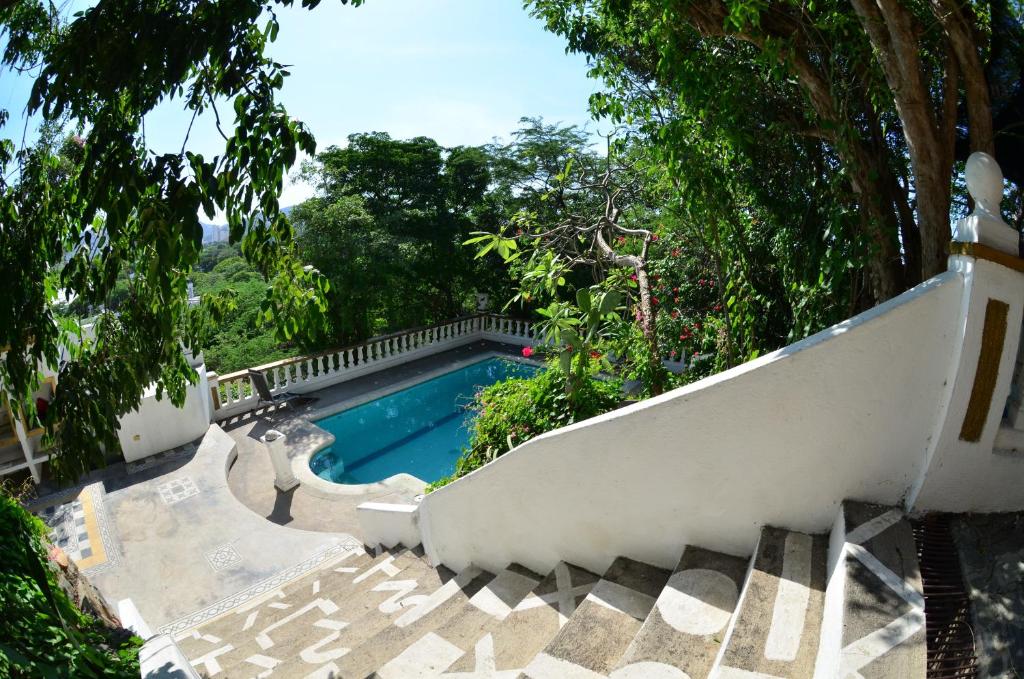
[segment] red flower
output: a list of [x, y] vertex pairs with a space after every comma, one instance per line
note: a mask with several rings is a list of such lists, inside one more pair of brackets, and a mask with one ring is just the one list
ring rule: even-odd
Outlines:
[[679, 248], [674, 248], [671, 252], [671, 256], [673, 257], [677, 257], [681, 254]]
[[527, 358], [531, 357], [534, 353], [534, 349], [531, 347], [527, 346], [522, 349], [522, 355]]
[[706, 279], [701, 278], [700, 280], [699, 278], [698, 285], [700, 286], [704, 286], [706, 281], [704, 280]]
[[679, 288], [678, 287], [674, 287], [673, 290], [674, 293], [678, 293], [679, 292]]
[[590, 352], [590, 357], [594, 359], [598, 359], [601, 358], [601, 353], [595, 350]]
[[676, 354], [676, 352], [677, 351], [673, 350], [671, 351], [670, 352], [670, 357], [675, 358]]
[[636, 281], [638, 280], [638, 278], [637, 274], [632, 274], [630, 277], [631, 280]]
[[657, 297], [652, 297], [652, 304], [659, 304], [659, 301]]
[[696, 322], [698, 323], [695, 323], [695, 328], [699, 330], [702, 327], [700, 322]]
[[566, 350], [571, 353], [574, 349], [573, 345], [569, 344], [571, 345], [567, 345]]
[[723, 309], [722, 308], [721, 304], [718, 304], [714, 306], [713, 309], [715, 312], [719, 312]]
[[651, 240], [654, 241], [658, 241], [660, 237], [659, 236], [658, 234], [653, 234]]
[[676, 319], [679, 317], [679, 313], [677, 310], [673, 310], [670, 315], [672, 319]]

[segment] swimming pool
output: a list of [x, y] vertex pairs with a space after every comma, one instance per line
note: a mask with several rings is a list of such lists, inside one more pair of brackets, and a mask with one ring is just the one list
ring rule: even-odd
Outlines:
[[466, 408], [479, 388], [513, 377], [530, 377], [539, 370], [535, 366], [499, 358], [489, 358], [331, 416], [314, 422], [335, 436], [335, 443], [310, 458], [310, 468], [317, 476], [336, 483], [361, 484], [379, 481], [399, 473], [408, 473], [428, 483], [452, 474], [457, 460], [470, 437], [468, 426], [472, 413]]

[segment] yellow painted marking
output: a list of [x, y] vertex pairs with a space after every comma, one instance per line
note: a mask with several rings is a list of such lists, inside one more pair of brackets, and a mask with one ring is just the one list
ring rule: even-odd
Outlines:
[[78, 498], [82, 505], [85, 521], [85, 528], [89, 538], [90, 546], [92, 551], [91, 555], [75, 562], [79, 569], [83, 570], [106, 562], [107, 558], [93, 505], [91, 493], [86, 489], [81, 492]]

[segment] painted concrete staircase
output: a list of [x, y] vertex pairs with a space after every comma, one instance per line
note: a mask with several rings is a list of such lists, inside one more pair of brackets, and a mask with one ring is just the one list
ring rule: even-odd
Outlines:
[[601, 576], [562, 562], [544, 577], [514, 563], [493, 575], [472, 566], [458, 573], [428, 565], [418, 550], [391, 550], [376, 556], [355, 550], [263, 597], [178, 636], [178, 643], [199, 672], [210, 678], [295, 677], [406, 679], [414, 677], [572, 679], [719, 679], [924, 677], [925, 649], [919, 579], [911, 529], [898, 510], [847, 502], [830, 537], [765, 527], [753, 556], [747, 559], [687, 546], [673, 572], [620, 556]]

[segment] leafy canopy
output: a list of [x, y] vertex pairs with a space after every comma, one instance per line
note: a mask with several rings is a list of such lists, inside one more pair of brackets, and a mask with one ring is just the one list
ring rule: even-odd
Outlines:
[[[158, 391], [180, 404], [193, 373], [180, 349], [200, 346], [204, 318], [220, 319], [231, 302], [223, 295], [206, 296], [200, 308], [188, 308], [185, 285], [200, 259], [202, 231], [197, 211], [226, 214], [231, 242], [240, 244], [243, 255], [268, 281], [260, 313], [286, 339], [317, 325], [324, 309], [325, 279], [295, 258], [292, 228], [277, 204], [284, 174], [300, 152], [315, 152], [314, 136], [275, 99], [289, 71], [264, 54], [280, 29], [274, 9], [295, 4], [290, 0], [141, 0], [101, 0], [63, 25], [55, 5], [32, 0], [0, 8], [0, 31], [7, 42], [1, 65], [8, 70], [39, 70], [25, 109], [57, 130], [32, 147], [18, 148], [9, 140], [0, 144], [0, 269], [4, 270], [6, 291], [0, 298], [0, 347], [6, 351], [0, 364], [0, 383], [17, 412], [32, 420], [36, 417], [29, 396], [37, 385], [40, 362], [59, 370], [60, 389], [42, 420], [51, 449], [51, 468], [59, 475], [73, 477], [102, 462], [102, 449], [117, 450], [117, 418], [138, 405], [144, 388], [155, 381]], [[210, 159], [189, 151], [187, 133], [180, 148], [153, 150], [145, 142], [145, 117], [158, 103], [174, 100], [194, 117], [212, 115], [224, 139], [223, 151]], [[52, 305], [59, 293], [98, 307], [106, 301], [119, 280], [128, 280], [128, 294], [115, 313], [103, 312], [88, 330], [55, 319]], [[61, 143], [67, 125], [75, 131], [70, 144]], [[302, 7], [315, 8], [317, 0], [303, 0]]]

